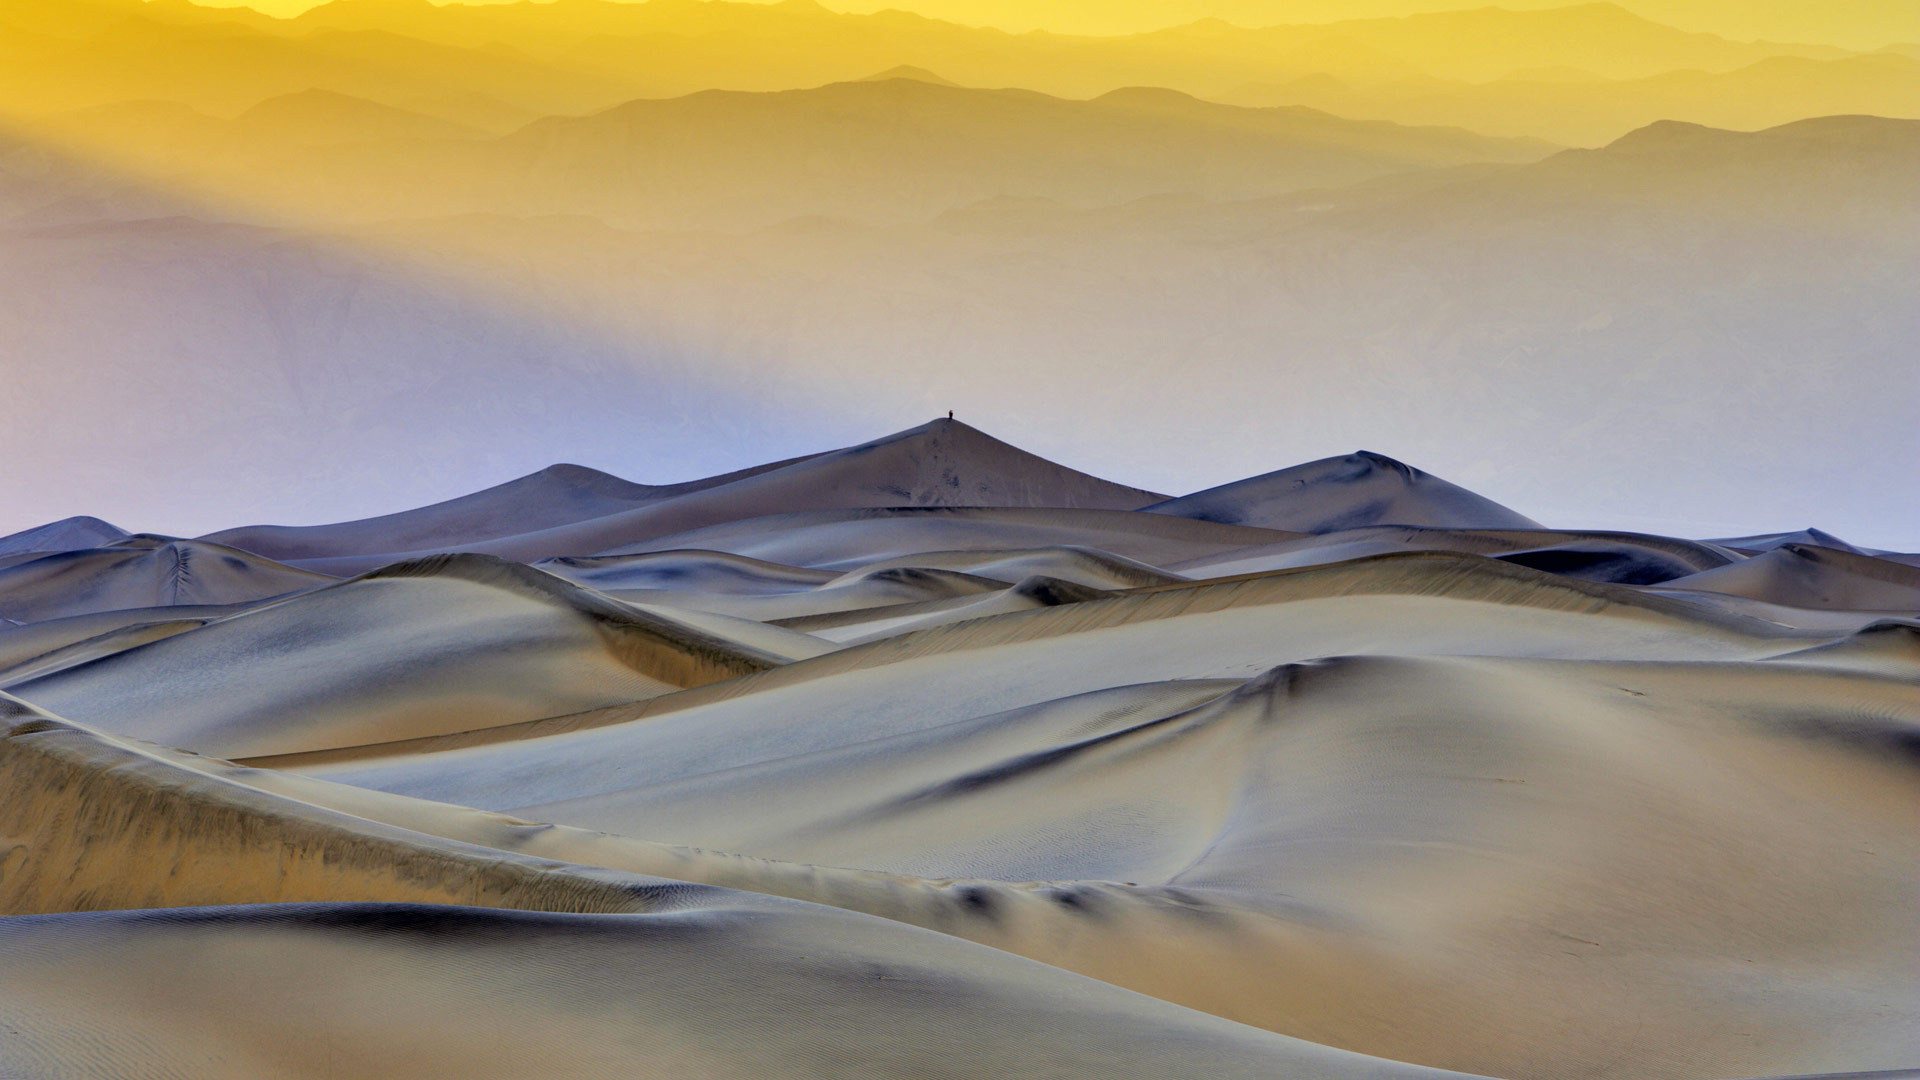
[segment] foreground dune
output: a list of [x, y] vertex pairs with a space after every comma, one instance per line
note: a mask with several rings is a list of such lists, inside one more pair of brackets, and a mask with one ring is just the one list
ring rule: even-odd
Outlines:
[[[0, 1009], [10, 1028], [33, 1032], [0, 1048], [0, 1063], [24, 1075], [151, 1075], [150, 1069], [197, 1076], [598, 1077], [616, 1075], [774, 1076], [1058, 1077], [1063, 1075], [1264, 1077], [1284, 1074], [1377, 1080], [1458, 1075], [1339, 1052], [1184, 1009], [952, 938], [813, 906], [793, 906], [740, 894], [684, 890], [690, 902], [653, 914], [581, 916], [458, 907], [364, 904], [274, 906], [20, 918], [0, 929], [10, 999]], [[298, 1033], [265, 1029], [248, 1019], [261, 1012], [300, 1018]], [[168, 992], [154, 995], [147, 973], [165, 978]], [[30, 993], [49, 1013], [15, 1006]], [[140, 1071], [99, 1071], [127, 1061], [140, 1062]], [[103, 988], [80, 998], [69, 989], [89, 983]]]
[[[1045, 463], [945, 420], [874, 444], [672, 489], [595, 482], [577, 499], [540, 480], [368, 523], [219, 534], [332, 573], [428, 538], [492, 552], [415, 558], [277, 597], [152, 597], [86, 614], [48, 585], [44, 618], [0, 631], [0, 1023], [0, 1070], [30, 1076], [1236, 1076], [1767, 1077], [1900, 1070], [1920, 1062], [1920, 996], [1910, 944], [1920, 938], [1920, 601], [1910, 564], [1811, 532], [1721, 541], [1551, 530], [1401, 464], [1355, 454], [1169, 502]], [[0, 549], [85, 561], [110, 534], [67, 524], [0, 541]], [[938, 480], [888, 506], [875, 476]], [[980, 505], [939, 505], [946, 475]]]

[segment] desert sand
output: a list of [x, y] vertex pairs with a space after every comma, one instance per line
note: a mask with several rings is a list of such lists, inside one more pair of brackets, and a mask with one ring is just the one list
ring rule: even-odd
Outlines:
[[1082, 1076], [1742, 1078], [1867, 1073], [1920, 1063], [1920, 571], [1911, 555], [1855, 546], [1816, 529], [1715, 540], [1555, 528], [1382, 454], [1331, 457], [1176, 498], [1088, 476], [945, 418], [862, 445], [660, 487], [566, 465], [420, 510], [325, 526], [245, 526], [198, 538], [156, 537], [76, 518], [0, 539], [0, 1075], [38, 1077], [1078, 1077]]

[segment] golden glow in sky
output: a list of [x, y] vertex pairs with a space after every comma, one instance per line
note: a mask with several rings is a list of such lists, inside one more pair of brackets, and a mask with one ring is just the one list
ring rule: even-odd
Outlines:
[[[1115, 34], [1139, 32], [1213, 17], [1245, 26], [1330, 22], [1492, 6], [1526, 10], [1572, 6], [1564, 0], [1503, 0], [1496, 6], [1464, 0], [829, 0], [823, 5], [836, 11], [863, 12], [897, 9], [970, 25], [992, 26], [1018, 32], [1037, 30], [1083, 34]], [[1888, 45], [1920, 42], [1920, 3], [1913, 0], [1616, 0], [1620, 6], [1648, 19], [1690, 31], [1714, 33], [1738, 40], [1762, 39], [1830, 44], [1852, 49], [1877, 49]], [[308, 0], [255, 0], [245, 5], [278, 17], [291, 17], [318, 5]]]

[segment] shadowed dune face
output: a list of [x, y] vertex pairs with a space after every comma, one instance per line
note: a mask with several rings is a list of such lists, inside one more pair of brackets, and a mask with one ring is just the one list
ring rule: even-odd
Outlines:
[[[865, 445], [672, 488], [559, 469], [417, 511], [336, 526], [219, 534], [377, 563], [402, 540], [548, 551], [557, 533], [582, 552], [525, 563], [474, 553], [415, 558], [288, 595], [216, 604], [92, 586], [99, 575], [30, 577], [49, 617], [0, 630], [0, 973], [0, 1067], [65, 1077], [76, 1060], [204, 1074], [612, 1075], [669, 1064], [691, 1075], [1152, 1075], [1754, 1077], [1894, 1069], [1911, 1060], [1920, 902], [1920, 654], [1912, 567], [1813, 531], [1721, 541], [1547, 529], [1468, 491], [1373, 454], [1313, 463], [1170, 501], [1072, 472], [945, 421]], [[0, 575], [198, 545], [138, 537], [17, 563]], [[62, 523], [6, 541], [18, 549], [98, 542], [98, 528]], [[301, 1037], [269, 1036], [252, 1016], [300, 1016]], [[88, 595], [143, 605], [70, 614]]]

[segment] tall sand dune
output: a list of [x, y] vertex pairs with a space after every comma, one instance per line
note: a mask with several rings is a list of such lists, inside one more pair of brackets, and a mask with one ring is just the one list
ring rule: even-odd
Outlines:
[[1471, 529], [1526, 529], [1538, 524], [1498, 504], [1383, 455], [1365, 452], [1313, 462], [1182, 497], [1148, 508], [1151, 512], [1296, 532], [1325, 533], [1378, 525], [1403, 525]]
[[553, 527], [621, 512], [642, 504], [700, 490], [765, 470], [759, 468], [683, 484], [656, 487], [632, 483], [586, 467], [562, 463], [486, 490], [425, 507], [358, 521], [316, 526], [258, 526], [222, 531], [204, 538], [278, 558], [303, 559], [418, 551], [473, 543], [532, 529]]
[[1817, 528], [1808, 528], [1788, 532], [1719, 539], [1715, 543], [1749, 553], [1760, 553], [1788, 544], [1810, 545], [1855, 553], [1867, 553], [1840, 538]]
[[[556, 519], [542, 514], [519, 519], [523, 528], [494, 537], [444, 534], [441, 517], [508, 502], [501, 510], [511, 515], [521, 493], [507, 490], [545, 474], [424, 511], [404, 522], [381, 519], [324, 528], [346, 532], [365, 546], [337, 557], [311, 556], [295, 561], [328, 572], [355, 572], [388, 561], [454, 546], [522, 561], [643, 550], [636, 545], [664, 536], [699, 535], [696, 530], [768, 515], [835, 508], [944, 507], [997, 507], [1132, 510], [1162, 497], [1071, 470], [1022, 451], [963, 424], [943, 419], [856, 446], [671, 488], [651, 489], [659, 494], [632, 508], [614, 507], [589, 515], [570, 509]], [[244, 546], [244, 534], [222, 537]], [[545, 482], [527, 487], [545, 495]], [[408, 528], [418, 522], [433, 532]]]
[[0, 538], [0, 556], [10, 557], [29, 554], [51, 554], [100, 546], [124, 539], [130, 534], [105, 521], [91, 516], [76, 516], [28, 529]]

